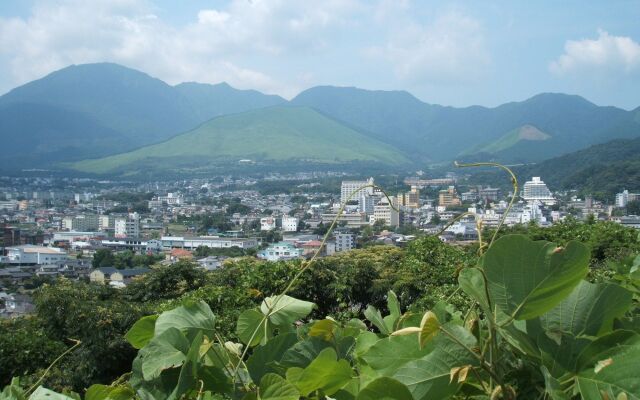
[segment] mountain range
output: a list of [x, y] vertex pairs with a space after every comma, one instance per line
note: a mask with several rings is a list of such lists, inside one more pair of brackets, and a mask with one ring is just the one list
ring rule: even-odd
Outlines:
[[179, 168], [249, 159], [262, 162], [295, 160], [318, 163], [377, 162], [389, 165], [436, 163], [454, 160], [492, 160], [511, 163], [531, 163], [558, 156], [617, 138], [640, 137], [640, 108], [628, 111], [614, 107], [601, 107], [575, 95], [544, 93], [523, 101], [504, 104], [493, 108], [477, 106], [457, 108], [426, 103], [404, 91], [374, 91], [355, 88], [324, 86], [309, 88], [291, 100], [250, 90], [238, 90], [226, 84], [183, 83], [173, 86], [142, 72], [111, 63], [73, 65], [14, 89], [0, 97], [0, 140], [3, 144], [0, 170], [41, 167], [65, 168], [94, 173], [130, 173], [138, 168], [153, 169]]

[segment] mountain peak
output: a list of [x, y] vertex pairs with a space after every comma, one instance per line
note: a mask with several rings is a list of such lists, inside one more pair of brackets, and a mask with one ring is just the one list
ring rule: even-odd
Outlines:
[[561, 103], [572, 103], [577, 105], [593, 107], [597, 107], [597, 105], [578, 95], [567, 94], [563, 93], [549, 92], [544, 92], [533, 96], [530, 98], [524, 101], [524, 103], [554, 104]]

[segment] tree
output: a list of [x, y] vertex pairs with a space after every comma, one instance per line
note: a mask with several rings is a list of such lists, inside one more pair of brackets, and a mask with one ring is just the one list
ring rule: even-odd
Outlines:
[[634, 200], [629, 202], [628, 201], [626, 208], [628, 216], [629, 215], [640, 215], [640, 200]]
[[169, 266], [163, 266], [153, 269], [150, 273], [146, 274], [128, 285], [125, 290], [126, 297], [133, 301], [152, 301], [162, 299], [169, 299], [176, 298], [190, 291], [196, 290], [205, 284], [206, 280], [206, 273], [202, 270], [198, 264], [188, 261], [183, 260]]
[[111, 250], [107, 249], [98, 249], [95, 253], [92, 260], [92, 267], [95, 268], [111, 267], [114, 266], [115, 258]]

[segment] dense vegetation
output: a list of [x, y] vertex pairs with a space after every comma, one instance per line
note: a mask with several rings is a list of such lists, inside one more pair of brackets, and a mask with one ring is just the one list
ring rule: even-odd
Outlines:
[[[37, 398], [51, 393], [39, 385], [72, 395], [69, 390], [85, 394], [86, 399], [169, 398], [247, 398], [278, 399], [315, 398], [376, 399], [469, 398], [555, 398], [640, 398], [633, 364], [640, 356], [640, 339], [637, 310], [640, 258], [634, 258], [640, 247], [637, 232], [611, 223], [584, 224], [572, 221], [549, 228], [517, 227], [503, 235], [479, 260], [475, 248], [455, 248], [429, 236], [415, 241], [406, 248], [372, 247], [318, 260], [306, 269], [301, 261], [269, 263], [250, 258], [236, 259], [215, 272], [205, 273], [187, 262], [157, 269], [121, 292], [107, 287], [63, 280], [36, 291], [37, 313], [32, 317], [0, 324], [0, 363], [4, 385], [13, 376], [25, 376], [6, 388], [0, 398]], [[42, 381], [35, 384], [46, 365], [74, 343], [70, 338], [81, 342], [51, 368]], [[558, 245], [529, 239], [553, 239]], [[287, 296], [279, 295], [289, 285]]]

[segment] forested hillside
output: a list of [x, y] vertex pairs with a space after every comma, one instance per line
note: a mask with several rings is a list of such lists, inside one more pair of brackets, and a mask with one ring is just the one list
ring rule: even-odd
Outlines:
[[[571, 153], [535, 164], [514, 166], [513, 170], [520, 182], [524, 182], [534, 176], [541, 176], [552, 190], [561, 190], [576, 189], [586, 194], [593, 195], [599, 198], [611, 200], [615, 194], [625, 189], [635, 190], [640, 184], [640, 139], [620, 139], [592, 146], [586, 149]], [[504, 177], [502, 173], [493, 169], [486, 169], [478, 171], [470, 170], [475, 182], [495, 185], [504, 183]]]

